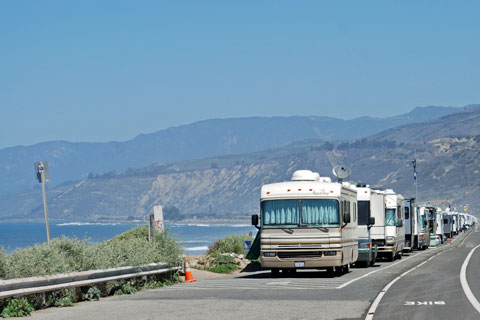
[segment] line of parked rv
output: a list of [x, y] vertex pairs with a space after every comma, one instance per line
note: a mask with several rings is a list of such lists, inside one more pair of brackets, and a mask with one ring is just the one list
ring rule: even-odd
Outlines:
[[374, 264], [377, 258], [382, 257], [391, 261], [402, 256], [405, 251], [422, 250], [442, 243], [452, 238], [457, 234], [475, 225], [477, 219], [470, 214], [454, 212], [449, 209], [443, 210], [436, 207], [416, 204], [414, 199], [407, 199], [391, 190], [375, 190], [364, 184], [352, 184], [348, 182], [332, 182], [329, 177], [321, 177], [318, 173], [308, 170], [299, 170], [294, 172], [291, 181], [263, 185], [261, 189], [260, 206], [260, 215], [252, 215], [252, 224], [260, 230], [249, 253], [249, 258], [260, 257], [262, 268], [271, 269], [272, 276], [294, 272], [298, 269], [325, 269], [332, 275], [348, 272], [352, 264], [368, 267]]

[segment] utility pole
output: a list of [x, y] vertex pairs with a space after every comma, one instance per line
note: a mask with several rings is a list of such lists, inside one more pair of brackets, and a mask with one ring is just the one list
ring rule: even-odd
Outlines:
[[414, 173], [415, 192], [415, 199], [418, 199], [418, 193], [417, 195], [418, 189], [417, 172], [416, 168], [417, 162], [416, 156], [415, 158], [412, 162]]
[[50, 244], [50, 234], [48, 214], [48, 210], [46, 194], [45, 182], [50, 180], [49, 174], [48, 163], [49, 162], [44, 161], [42, 162], [35, 162], [34, 167], [36, 175], [37, 181], [42, 184], [42, 188], [43, 202], [45, 218], [47, 238], [47, 243]]

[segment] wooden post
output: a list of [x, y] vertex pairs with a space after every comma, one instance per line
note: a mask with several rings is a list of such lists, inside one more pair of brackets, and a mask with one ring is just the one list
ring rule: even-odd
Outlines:
[[150, 214], [149, 217], [149, 222], [148, 226], [149, 234], [149, 240], [150, 242], [154, 242], [154, 214]]

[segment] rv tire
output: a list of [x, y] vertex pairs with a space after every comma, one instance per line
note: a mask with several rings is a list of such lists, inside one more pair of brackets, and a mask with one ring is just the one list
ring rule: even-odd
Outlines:
[[326, 268], [327, 276], [330, 277], [334, 277], [335, 275], [335, 268], [333, 267], [328, 267]]
[[275, 268], [272, 268], [271, 271], [271, 276], [272, 278], [276, 278], [279, 277], [280, 273], [280, 270]]

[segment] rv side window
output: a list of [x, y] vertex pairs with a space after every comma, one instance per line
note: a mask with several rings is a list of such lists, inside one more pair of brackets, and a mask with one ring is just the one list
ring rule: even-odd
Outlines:
[[357, 220], [357, 204], [358, 203], [354, 202], [354, 222], [358, 221]]
[[405, 207], [405, 219], [409, 219], [409, 208], [407, 207]]

